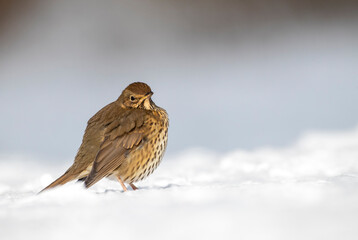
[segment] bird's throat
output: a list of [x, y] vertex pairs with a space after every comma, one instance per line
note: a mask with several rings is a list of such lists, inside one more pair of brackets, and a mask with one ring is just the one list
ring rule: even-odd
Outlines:
[[152, 104], [151, 106], [151, 102], [149, 98], [148, 98], [144, 100], [143, 105], [144, 109], [149, 110], [153, 109]]

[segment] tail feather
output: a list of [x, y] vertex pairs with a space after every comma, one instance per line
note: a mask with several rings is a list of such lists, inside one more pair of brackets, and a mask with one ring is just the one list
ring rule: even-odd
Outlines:
[[40, 193], [44, 191], [57, 186], [62, 185], [66, 183], [75, 179], [76, 179], [77, 175], [74, 175], [72, 174], [68, 171], [65, 172], [65, 173], [49, 185], [39, 192]]

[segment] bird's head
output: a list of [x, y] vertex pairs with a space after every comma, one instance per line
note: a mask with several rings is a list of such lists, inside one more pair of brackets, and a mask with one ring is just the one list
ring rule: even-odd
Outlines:
[[152, 105], [153, 103], [151, 99], [151, 97], [153, 94], [150, 87], [146, 84], [141, 82], [135, 82], [126, 87], [123, 91], [121, 95], [118, 100], [119, 100], [122, 106], [126, 108], [135, 108], [152, 109]]

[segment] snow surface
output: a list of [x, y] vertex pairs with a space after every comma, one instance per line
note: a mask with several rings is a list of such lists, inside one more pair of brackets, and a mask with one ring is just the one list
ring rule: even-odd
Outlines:
[[42, 162], [19, 156], [0, 156], [0, 239], [178, 239], [303, 239], [307, 240], [314, 239], [358, 239], [358, 128], [344, 132], [313, 132], [305, 134], [292, 146], [278, 149], [264, 148], [251, 151], [238, 150], [227, 154], [220, 154], [206, 150], [191, 150], [176, 156], [166, 156], [162, 164], [155, 173], [146, 180], [137, 184], [140, 190], [123, 192], [118, 182], [103, 180], [90, 189], [85, 191], [81, 183], [74, 182], [39, 195], [35, 194], [61, 174], [72, 161], [60, 166], [47, 165]]

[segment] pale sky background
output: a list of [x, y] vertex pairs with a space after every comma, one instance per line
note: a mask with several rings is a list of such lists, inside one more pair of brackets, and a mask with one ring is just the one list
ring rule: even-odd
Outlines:
[[188, 1], [89, 1], [79, 0], [69, 1], [56, 0], [52, 1], [35, 1], [10, 8], [0, 27], [0, 107], [1, 111], [0, 138], [0, 154], [28, 154], [53, 161], [73, 158], [80, 144], [87, 120], [101, 108], [117, 98], [125, 87], [134, 80], [148, 83], [154, 92], [153, 100], [169, 112], [170, 122], [168, 153], [174, 154], [190, 148], [200, 147], [222, 152], [238, 149], [250, 149], [268, 146], [280, 147], [289, 145], [305, 132], [313, 130], [344, 130], [358, 126], [358, 9], [354, 3], [342, 0], [342, 5], [288, 4], [298, 1], [255, 1], [251, 5], [242, 1], [199, 1], [195, 3]]

